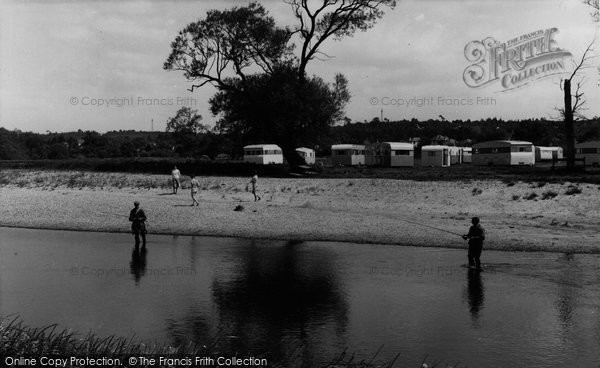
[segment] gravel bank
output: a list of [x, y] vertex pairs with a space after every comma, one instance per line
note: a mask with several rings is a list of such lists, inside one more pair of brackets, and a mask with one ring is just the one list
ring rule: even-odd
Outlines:
[[[600, 253], [600, 208], [597, 203], [600, 192], [596, 185], [584, 184], [504, 183], [496, 180], [440, 182], [432, 182], [380, 179], [281, 179], [261, 178], [258, 187], [263, 200], [254, 203], [251, 194], [245, 191], [247, 179], [228, 177], [201, 177], [200, 207], [192, 207], [188, 190], [184, 189], [177, 195], [170, 194], [167, 176], [65, 172], [6, 172], [0, 190], [0, 226], [90, 231], [129, 232], [128, 214], [134, 200], [139, 200], [149, 219], [148, 226], [150, 234], [208, 235], [235, 237], [335, 241], [460, 248], [467, 245], [459, 236], [450, 233], [466, 233], [472, 216], [479, 216], [488, 234], [485, 249]], [[574, 185], [581, 189], [580, 193], [566, 194]], [[238, 204], [245, 208], [241, 211], [233, 211]]]

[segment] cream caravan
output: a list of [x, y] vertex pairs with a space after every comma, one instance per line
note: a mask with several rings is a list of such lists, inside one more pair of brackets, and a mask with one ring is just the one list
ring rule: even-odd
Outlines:
[[246, 162], [264, 165], [271, 164], [283, 164], [283, 158], [282, 149], [278, 145], [270, 144], [258, 144], [256, 145], [249, 145], [244, 147], [244, 162]]
[[535, 165], [535, 156], [534, 147], [531, 142], [521, 141], [498, 140], [494, 141], [483, 142], [473, 145], [472, 163], [475, 165]]

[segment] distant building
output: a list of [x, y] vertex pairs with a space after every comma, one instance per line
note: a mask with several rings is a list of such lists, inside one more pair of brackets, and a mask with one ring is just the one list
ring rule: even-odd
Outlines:
[[380, 142], [367, 145], [365, 152], [365, 164], [368, 166], [395, 167], [408, 166], [414, 166], [414, 147], [412, 143], [396, 142]]
[[437, 135], [431, 139], [431, 145], [449, 145], [450, 139], [449, 137], [441, 135]]
[[535, 146], [535, 157], [536, 161], [547, 161], [555, 159], [563, 159], [563, 149], [560, 147], [551, 147]]
[[473, 145], [472, 150], [472, 161], [473, 165], [535, 165], [535, 156], [534, 147], [531, 142], [521, 141], [498, 140], [494, 141], [483, 142]]
[[313, 149], [302, 147], [300, 147], [295, 149], [299, 156], [303, 158], [306, 164], [309, 165], [315, 164], [315, 152]]
[[256, 145], [249, 145], [244, 147], [244, 162], [246, 162], [264, 165], [271, 164], [283, 164], [283, 158], [282, 149], [278, 145], [272, 144], [258, 144]]
[[421, 148], [421, 166], [430, 166], [447, 167], [451, 165], [450, 147], [443, 145], [426, 145]]
[[585, 165], [600, 166], [600, 141], [590, 141], [586, 142], [578, 143], [575, 145], [576, 159], [585, 159]]
[[416, 147], [420, 146], [421, 142], [421, 138], [419, 137], [411, 137], [410, 139], [409, 137], [409, 142], [413, 144], [414, 147]]
[[365, 145], [343, 144], [331, 145], [332, 154], [331, 158], [333, 166], [343, 165], [350, 166], [365, 165]]

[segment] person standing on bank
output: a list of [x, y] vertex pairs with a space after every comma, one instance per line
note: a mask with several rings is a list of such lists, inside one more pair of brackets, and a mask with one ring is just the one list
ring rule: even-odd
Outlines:
[[172, 175], [173, 194], [177, 194], [177, 191], [180, 186], [180, 172], [177, 168], [175, 165], [171, 173]]
[[191, 206], [197, 205], [198, 206], [199, 206], [199, 202], [196, 199], [196, 195], [200, 186], [199, 182], [198, 181], [193, 174], [192, 176], [191, 174], [191, 180], [190, 184], [191, 188], [191, 195], [193, 202]]
[[485, 238], [485, 231], [479, 223], [480, 221], [478, 217], [472, 217], [472, 225], [469, 230], [468, 234], [463, 235], [463, 239], [468, 240], [469, 247], [468, 250], [468, 255], [469, 267], [481, 270], [481, 265], [480, 258], [482, 251], [483, 246], [483, 242]]
[[255, 170], [253, 174], [253, 176], [250, 181], [251, 186], [252, 190], [252, 194], [254, 195], [254, 200], [257, 201], [261, 199], [261, 197], [256, 194], [256, 189], [258, 178], [257, 172]]
[[145, 213], [139, 206], [139, 201], [134, 201], [134, 207], [131, 211], [128, 220], [132, 222], [131, 227], [132, 232], [135, 238], [135, 246], [138, 247], [140, 242], [140, 235], [142, 239], [142, 247], [146, 247], [146, 233], [147, 233], [145, 221], [147, 220]]

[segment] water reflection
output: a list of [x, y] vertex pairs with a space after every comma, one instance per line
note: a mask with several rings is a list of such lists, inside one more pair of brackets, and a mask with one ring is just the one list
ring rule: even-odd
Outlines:
[[478, 324], [480, 313], [484, 306], [484, 289], [483, 282], [481, 276], [481, 272], [477, 270], [469, 268], [467, 274], [468, 279], [467, 283], [468, 299], [469, 309], [471, 316], [472, 321], [475, 325], [479, 325]]
[[575, 308], [577, 304], [578, 287], [583, 286], [583, 282], [579, 263], [573, 254], [565, 253], [558, 258], [558, 262], [561, 270], [558, 274], [556, 299], [555, 304], [563, 335], [563, 339], [567, 335], [573, 326], [573, 316]]
[[308, 242], [302, 244], [223, 238], [153, 236], [152, 254], [144, 257], [141, 249], [133, 249], [129, 234], [101, 234], [0, 228], [0, 312], [4, 315], [18, 313], [29, 326], [42, 327], [54, 323], [74, 331], [92, 331], [100, 336], [138, 336], [143, 341], [172, 345], [210, 344], [214, 336], [221, 336], [222, 345], [210, 351], [226, 352], [265, 351], [279, 357], [299, 357], [297, 365], [282, 361], [280, 366], [321, 366], [346, 348], [359, 359], [370, 359], [380, 346], [385, 345], [378, 359], [390, 362], [398, 352], [405, 367], [419, 366], [425, 355], [444, 362], [460, 361], [471, 367], [596, 367], [600, 361], [599, 339], [600, 255], [570, 255], [558, 259], [556, 254], [488, 252], [485, 259], [491, 264], [481, 276], [463, 269], [451, 275], [402, 273], [373, 274], [368, 271], [374, 267], [402, 270], [413, 265], [431, 265], [432, 269], [462, 262], [463, 251], [447, 250], [432, 252], [422, 248]]
[[140, 246], [135, 246], [132, 252], [130, 264], [130, 271], [137, 286], [139, 284], [141, 277], [145, 275], [147, 261], [146, 263], [147, 250], [145, 246], [139, 247]]
[[211, 346], [220, 336], [213, 336], [211, 329], [211, 322], [207, 319], [208, 317], [200, 313], [190, 309], [187, 314], [182, 318], [176, 319], [170, 318], [165, 321], [170, 340], [173, 346], [189, 346], [191, 342], [200, 346]]
[[228, 279], [219, 276], [213, 280], [212, 289], [214, 300], [218, 307], [219, 330], [230, 337], [227, 348], [233, 351], [259, 351], [267, 345], [273, 357], [285, 359], [297, 354], [303, 366], [312, 366], [316, 355], [327, 356], [328, 344], [336, 353], [343, 346], [348, 319], [348, 304], [338, 284], [333, 252], [317, 249], [305, 250], [302, 243], [289, 242], [284, 246], [266, 246], [254, 241], [251, 247], [240, 250], [235, 274]]

